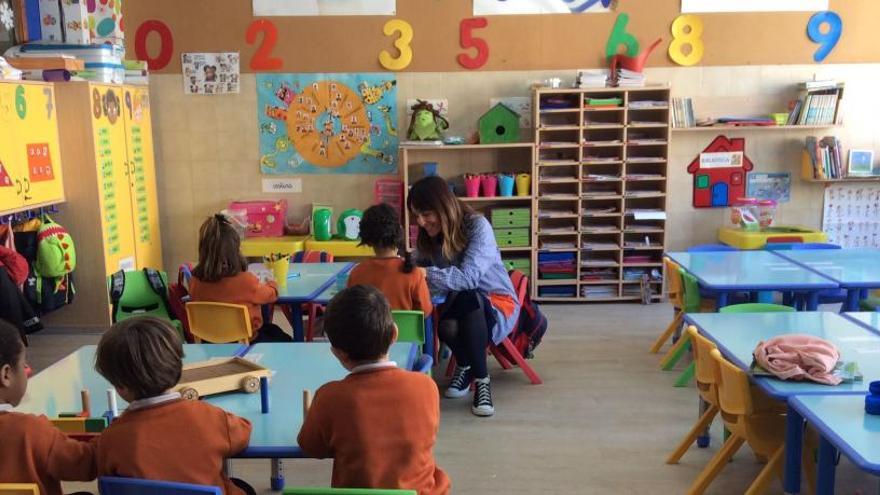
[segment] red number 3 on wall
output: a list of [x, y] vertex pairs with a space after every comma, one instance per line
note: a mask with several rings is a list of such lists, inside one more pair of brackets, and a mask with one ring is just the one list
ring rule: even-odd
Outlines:
[[487, 27], [488, 21], [485, 17], [461, 19], [460, 28], [460, 41], [461, 47], [465, 49], [474, 48], [477, 50], [476, 55], [472, 57], [464, 53], [458, 55], [457, 59], [460, 65], [471, 70], [477, 69], [485, 65], [489, 57], [489, 48], [488, 44], [484, 39], [472, 37], [473, 30]]

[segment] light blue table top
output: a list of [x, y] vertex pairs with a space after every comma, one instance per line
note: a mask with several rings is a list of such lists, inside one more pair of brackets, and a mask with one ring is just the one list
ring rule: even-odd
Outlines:
[[775, 255], [771, 252], [759, 250], [747, 251], [709, 252], [688, 253], [684, 252], [671, 252], [665, 254], [671, 259], [697, 278], [701, 285], [711, 290], [816, 290], [837, 288], [838, 284], [810, 270]]
[[[313, 392], [323, 384], [346, 376], [347, 372], [331, 353], [329, 343], [269, 343], [253, 345], [244, 356], [274, 371], [270, 381], [270, 412], [262, 415], [260, 394], [229, 393], [205, 398], [208, 402], [249, 420], [254, 426], [248, 451], [252, 457], [263, 448], [297, 448], [296, 438], [302, 421], [302, 391], [307, 388]], [[106, 390], [113, 387], [93, 369], [95, 346], [84, 346], [30, 379], [26, 396], [16, 411], [54, 416], [61, 412], [76, 412], [80, 410], [80, 390], [90, 390], [92, 414], [98, 416], [107, 409]], [[238, 344], [185, 344], [185, 363], [220, 357], [231, 357], [243, 347]], [[403, 368], [409, 367], [418, 347], [410, 343], [395, 343], [390, 350], [390, 358]], [[118, 407], [123, 410], [127, 403], [118, 396]]]
[[[350, 262], [334, 262], [332, 263], [291, 263], [286, 286], [279, 285], [279, 294], [278, 303], [297, 303], [314, 301], [326, 290], [335, 285], [337, 275], [341, 272], [348, 272], [355, 264]], [[261, 263], [249, 264], [249, 270], [255, 273], [268, 270]]]
[[701, 333], [715, 343], [723, 355], [742, 369], [748, 370], [753, 359], [753, 352], [758, 343], [783, 334], [807, 334], [825, 339], [836, 345], [843, 361], [856, 361], [864, 377], [863, 381], [831, 386], [810, 382], [784, 381], [768, 377], [756, 377], [755, 382], [766, 392], [776, 399], [784, 399], [792, 395], [853, 394], [866, 392], [871, 381], [880, 379], [880, 335], [835, 313], [823, 312], [795, 312], [791, 313], [754, 313], [738, 314], [704, 313], [686, 315], [685, 319], [696, 326]]
[[847, 312], [842, 315], [866, 327], [875, 332], [880, 333], [880, 312]]
[[807, 250], [785, 250], [772, 252], [777, 255], [809, 268], [847, 288], [871, 288], [880, 286], [880, 249], [861, 249]]
[[880, 475], [880, 416], [870, 415], [864, 412], [864, 395], [828, 395], [824, 396], [794, 396], [789, 404], [804, 417], [808, 423], [816, 427], [822, 435], [861, 469], [876, 475]]

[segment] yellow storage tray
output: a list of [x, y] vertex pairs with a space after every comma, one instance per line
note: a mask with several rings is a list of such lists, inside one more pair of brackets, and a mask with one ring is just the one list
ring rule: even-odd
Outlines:
[[373, 250], [366, 246], [358, 247], [359, 241], [336, 240], [324, 241], [319, 241], [309, 238], [305, 243], [306, 250], [323, 251], [333, 254], [334, 257], [369, 257], [374, 256]]
[[309, 236], [285, 236], [283, 237], [250, 238], [242, 241], [241, 246], [241, 251], [244, 257], [262, 257], [274, 253], [280, 253], [291, 254], [305, 249], [305, 244]]
[[737, 248], [746, 250], [763, 249], [768, 242], [787, 243], [820, 243], [827, 242], [827, 235], [821, 231], [798, 225], [781, 225], [757, 232], [750, 232], [728, 227], [719, 228], [718, 239], [723, 243]]

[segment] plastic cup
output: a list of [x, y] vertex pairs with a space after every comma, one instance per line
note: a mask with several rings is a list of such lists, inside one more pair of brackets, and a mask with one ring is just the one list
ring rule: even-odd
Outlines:
[[482, 175], [480, 179], [482, 195], [485, 197], [495, 197], [496, 195], [498, 180], [497, 176], [493, 175]]
[[466, 178], [464, 179], [467, 197], [475, 198], [479, 196], [480, 184], [480, 177], [472, 177], [470, 178]]
[[267, 262], [266, 265], [271, 271], [276, 282], [279, 287], [286, 286], [288, 277], [289, 267], [289, 258], [287, 257], [271, 262]]
[[517, 175], [515, 180], [516, 184], [516, 190], [517, 196], [530, 196], [530, 174], [523, 173]]
[[511, 175], [500, 174], [498, 177], [500, 196], [508, 197], [513, 196], [515, 181], [514, 177]]

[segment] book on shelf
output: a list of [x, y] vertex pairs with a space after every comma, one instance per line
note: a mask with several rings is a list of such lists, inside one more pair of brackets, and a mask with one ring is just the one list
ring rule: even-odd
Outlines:
[[616, 86], [624, 88], [627, 87], [644, 87], [646, 82], [646, 78], [644, 73], [621, 68], [619, 68], [616, 75]]
[[790, 104], [790, 112], [787, 125], [832, 125], [839, 122], [839, 110], [844, 91], [844, 83], [838, 83], [834, 81], [812, 81], [801, 84], [801, 93], [798, 98]]
[[637, 100], [629, 102], [629, 108], [638, 110], [641, 109], [660, 109], [668, 107], [668, 102], [664, 100]]
[[619, 245], [614, 242], [593, 242], [583, 241], [580, 247], [584, 250], [601, 250], [618, 249]]
[[623, 98], [618, 97], [598, 98], [591, 97], [587, 97], [585, 100], [585, 106], [590, 109], [607, 108], [616, 108], [620, 107], [623, 103]]
[[673, 110], [673, 128], [687, 128], [696, 126], [696, 120], [692, 98], [687, 97], [685, 98], [672, 98]]
[[847, 177], [847, 169], [843, 161], [844, 154], [841, 150], [842, 147], [839, 139], [832, 136], [827, 136], [820, 139], [814, 136], [808, 136], [805, 140], [805, 152], [808, 156], [809, 162], [812, 168], [812, 178], [821, 180], [830, 179], [841, 179]]
[[556, 218], [569, 216], [576, 215], [576, 212], [574, 210], [564, 209], [539, 209], [538, 214], [538, 218]]
[[587, 216], [600, 214], [617, 213], [617, 208], [613, 206], [607, 206], [609, 207], [604, 207], [582, 208], [582, 215]]
[[605, 88], [610, 77], [610, 70], [606, 69], [582, 69], [577, 71], [575, 86], [582, 89], [585, 88]]

